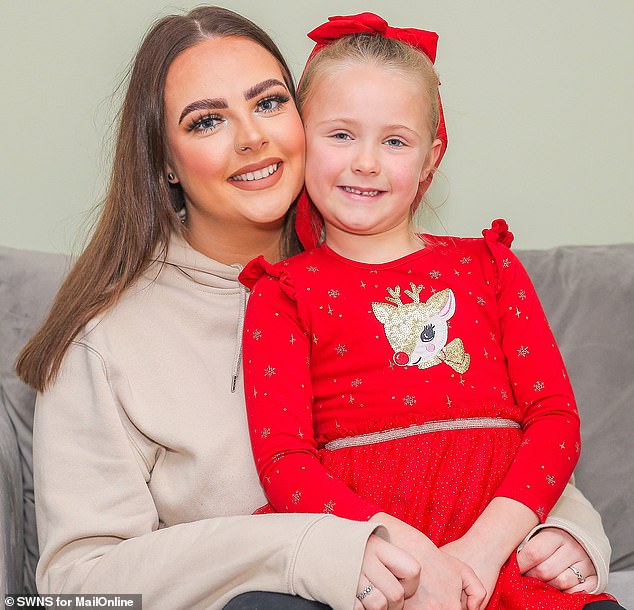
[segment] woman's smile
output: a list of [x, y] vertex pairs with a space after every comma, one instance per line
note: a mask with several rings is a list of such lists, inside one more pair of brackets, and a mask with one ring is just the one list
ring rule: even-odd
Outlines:
[[284, 171], [282, 161], [278, 159], [277, 160], [265, 159], [265, 160], [242, 167], [228, 179], [232, 184], [238, 188], [245, 190], [259, 190], [269, 188], [278, 183], [281, 178]]

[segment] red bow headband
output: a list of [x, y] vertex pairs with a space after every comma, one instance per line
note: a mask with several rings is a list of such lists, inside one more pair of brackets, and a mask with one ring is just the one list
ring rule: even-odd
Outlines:
[[[385, 20], [373, 13], [366, 12], [356, 15], [329, 17], [328, 21], [311, 31], [308, 36], [317, 43], [307, 61], [307, 65], [319, 51], [332, 42], [347, 35], [358, 34], [369, 34], [378, 35], [406, 43], [420, 50], [433, 62], [435, 61], [438, 35], [433, 32], [412, 28], [396, 28], [389, 26]], [[309, 249], [316, 246], [321, 236], [323, 219], [303, 188], [297, 203], [296, 231], [304, 248]], [[438, 100], [439, 122], [435, 137], [441, 140], [442, 144], [437, 163], [439, 165], [447, 146], [447, 134], [440, 94]], [[422, 185], [424, 193], [434, 179], [432, 171]]]

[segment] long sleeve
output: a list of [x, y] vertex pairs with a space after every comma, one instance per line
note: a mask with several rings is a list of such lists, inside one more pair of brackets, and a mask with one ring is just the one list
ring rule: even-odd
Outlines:
[[358, 496], [345, 484], [329, 475], [320, 462], [313, 427], [313, 396], [310, 371], [311, 342], [315, 340], [300, 312], [292, 290], [285, 282], [265, 275], [252, 289], [245, 320], [244, 347], [245, 397], [252, 444], [259, 476], [271, 505], [279, 512], [303, 512], [332, 513], [352, 519], [367, 520], [380, 510]]
[[[37, 574], [39, 592], [142, 593], [144, 607], [159, 609], [222, 608], [228, 600], [242, 592], [256, 590], [290, 593], [321, 601], [339, 609], [352, 609], [364, 547], [373, 529], [368, 523], [355, 523], [323, 515], [213, 516], [167, 526], [159, 516], [167, 510], [163, 500], [179, 483], [163, 465], [173, 457], [179, 465], [186, 456], [168, 456], [163, 448], [146, 440], [121, 406], [127, 385], [92, 346], [75, 344], [68, 350], [59, 378], [53, 386], [38, 398], [34, 430], [36, 507], [41, 553]], [[209, 433], [208, 443], [214, 443], [213, 427], [203, 426]], [[196, 436], [194, 426], [185, 425], [191, 437]], [[160, 405], [154, 405], [158, 410], [151, 417], [161, 419]], [[202, 506], [207, 498], [199, 497], [198, 504]], [[181, 478], [187, 479], [186, 471], [181, 468]], [[231, 491], [239, 496], [239, 488]]]
[[590, 593], [600, 593], [604, 591], [608, 583], [609, 568], [611, 553], [611, 546], [603, 527], [600, 516], [580, 490], [574, 487], [574, 478], [566, 486], [562, 495], [551, 511], [545, 522], [535, 527], [527, 536], [527, 540], [543, 529], [550, 527], [561, 529], [572, 535], [583, 547], [593, 563], [598, 578], [597, 587]]
[[492, 250], [499, 276], [498, 306], [502, 349], [506, 357], [509, 377], [516, 402], [523, 410], [522, 424], [523, 436], [521, 445], [510, 469], [495, 495], [510, 497], [528, 505], [543, 521], [560, 496], [578, 461], [580, 450], [579, 419], [572, 390], [562, 358], [530, 278], [517, 258], [502, 244], [486, 238]]

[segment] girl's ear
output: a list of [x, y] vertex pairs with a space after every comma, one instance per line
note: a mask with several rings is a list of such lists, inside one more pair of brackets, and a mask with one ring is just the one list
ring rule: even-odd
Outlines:
[[434, 171], [437, 166], [442, 148], [442, 141], [439, 139], [435, 139], [428, 153], [422, 168], [419, 180], [422, 183], [430, 177], [430, 173]]
[[433, 173], [437, 166], [442, 149], [442, 141], [439, 139], [435, 139], [428, 153], [422, 168], [419, 178], [419, 184], [416, 195], [411, 210], [411, 215], [413, 215], [420, 204], [426, 191], [429, 187], [433, 177]]

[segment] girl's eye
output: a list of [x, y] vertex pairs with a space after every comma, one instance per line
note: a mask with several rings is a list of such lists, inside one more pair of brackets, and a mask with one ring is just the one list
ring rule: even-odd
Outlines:
[[422, 332], [420, 336], [422, 341], [426, 343], [431, 341], [434, 339], [435, 335], [434, 325], [430, 324], [424, 327]]
[[284, 105], [284, 104], [290, 100], [290, 96], [280, 95], [275, 95], [263, 99], [258, 102], [257, 107], [259, 112], [266, 113], [274, 112], [280, 110]]
[[350, 138], [349, 134], [342, 132], [338, 132], [332, 135], [332, 137], [336, 140], [349, 140]]
[[387, 140], [386, 139], [386, 143], [390, 146], [395, 147], [401, 147], [405, 146], [405, 144], [401, 139], [397, 138], [391, 138]]
[[222, 121], [221, 117], [215, 115], [207, 114], [192, 121], [188, 128], [189, 131], [196, 131], [202, 133], [207, 133], [214, 130]]

